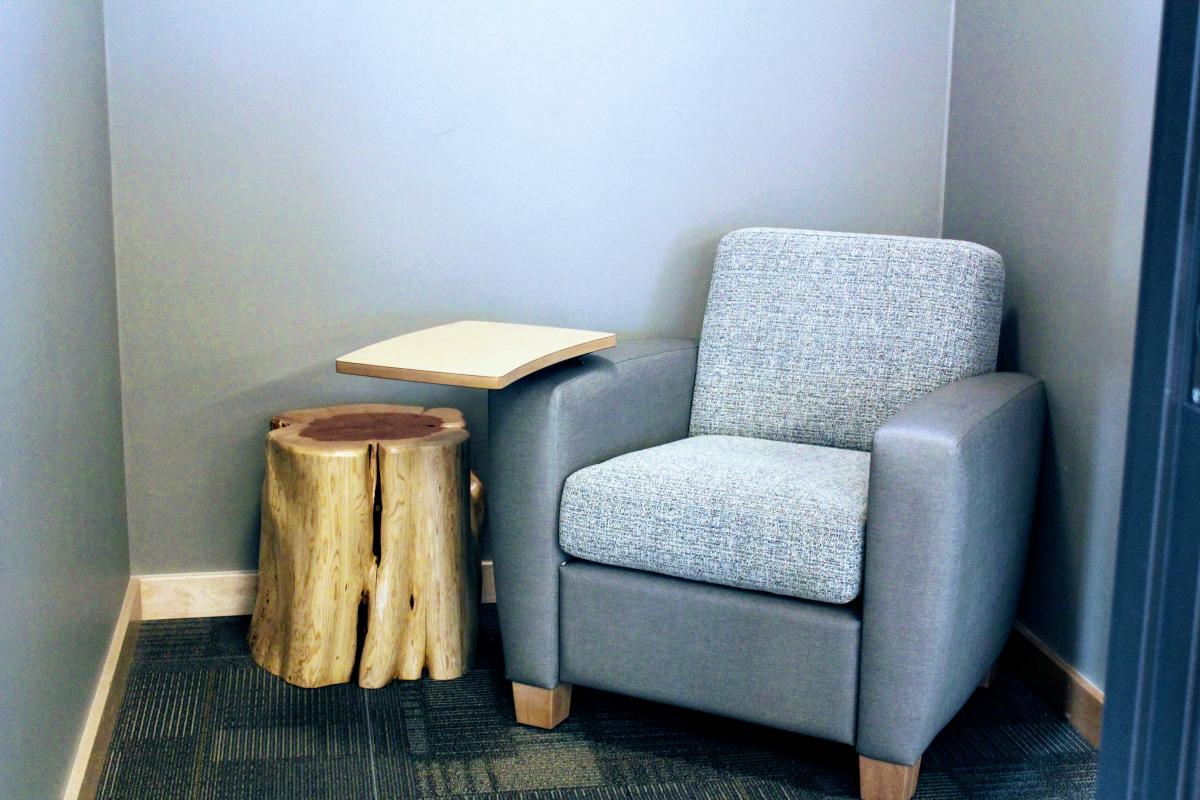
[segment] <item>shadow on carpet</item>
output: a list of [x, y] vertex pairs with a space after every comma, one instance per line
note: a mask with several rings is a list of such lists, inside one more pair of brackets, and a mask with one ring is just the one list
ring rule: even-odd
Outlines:
[[[255, 666], [245, 646], [249, 617], [143, 622], [131, 672], [99, 786], [100, 800], [391, 800], [399, 798], [510, 798], [514, 800], [577, 800], [697, 798], [857, 798], [857, 757], [851, 747], [577, 687], [570, 717], [552, 732], [527, 728], [514, 723], [511, 691], [504, 677], [494, 605], [484, 608], [476, 669], [457, 681], [396, 682], [376, 691], [345, 685], [309, 690], [292, 687]], [[979, 690], [925, 754], [917, 798], [927, 800], [958, 798], [1080, 800], [1093, 797], [1097, 752], [1013, 677], [1001, 674], [989, 690]]]

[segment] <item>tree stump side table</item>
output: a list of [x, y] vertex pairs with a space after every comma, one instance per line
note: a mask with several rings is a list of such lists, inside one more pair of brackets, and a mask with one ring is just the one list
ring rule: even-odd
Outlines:
[[[482, 515], [482, 499], [468, 500], [472, 488], [467, 463], [468, 431], [457, 409], [371, 404], [356, 404], [287, 412], [274, 419], [266, 443], [267, 467], [263, 488], [258, 592], [249, 637], [252, 655], [259, 665], [292, 684], [310, 688], [349, 681], [357, 661], [359, 686], [376, 689], [395, 678], [418, 679], [425, 668], [433, 680], [459, 677], [470, 667], [475, 642], [479, 593], [477, 543], [470, 523]], [[365, 608], [365, 634], [358, 654], [361, 608]]]

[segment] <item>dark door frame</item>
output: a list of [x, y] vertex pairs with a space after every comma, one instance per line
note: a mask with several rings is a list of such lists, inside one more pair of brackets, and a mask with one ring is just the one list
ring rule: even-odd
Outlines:
[[1192, 393], [1198, 349], [1197, 289], [1200, 255], [1196, 242], [1198, 157], [1198, 17], [1196, 0], [1167, 0], [1164, 9], [1130, 410], [1107, 681], [1107, 694], [1097, 796], [1102, 800], [1199, 797], [1197, 749], [1200, 744], [1200, 705], [1197, 701], [1200, 653], [1200, 405]]

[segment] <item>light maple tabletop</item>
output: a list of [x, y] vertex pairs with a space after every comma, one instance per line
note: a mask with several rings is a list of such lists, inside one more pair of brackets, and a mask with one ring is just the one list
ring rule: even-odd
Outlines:
[[341, 373], [400, 380], [488, 389], [500, 389], [535, 371], [559, 362], [615, 346], [617, 337], [613, 333], [522, 324], [478, 321], [461, 321], [420, 330], [372, 344], [338, 358], [335, 367]]

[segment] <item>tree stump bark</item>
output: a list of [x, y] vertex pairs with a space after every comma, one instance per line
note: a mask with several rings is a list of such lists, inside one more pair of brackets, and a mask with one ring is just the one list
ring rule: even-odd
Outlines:
[[359, 686], [377, 688], [396, 678], [419, 679], [426, 668], [432, 679], [458, 678], [471, 666], [476, 632], [479, 584], [475, 517], [482, 518], [482, 486], [469, 509], [468, 435], [460, 411], [391, 405], [358, 404], [289, 412], [274, 419], [267, 440], [267, 469], [263, 492], [258, 593], [249, 638], [254, 661], [290, 683], [310, 688], [349, 681], [357, 665]]

